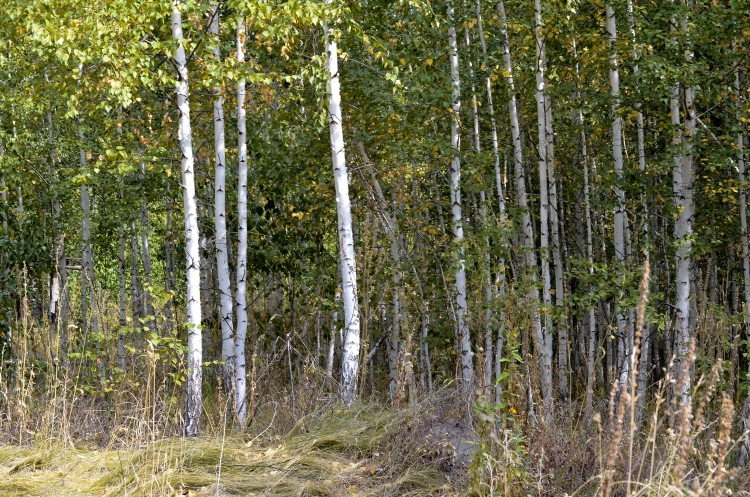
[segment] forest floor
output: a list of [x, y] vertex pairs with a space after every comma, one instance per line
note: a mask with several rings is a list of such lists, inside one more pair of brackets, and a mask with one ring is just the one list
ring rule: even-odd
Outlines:
[[271, 425], [243, 434], [228, 434], [197, 438], [166, 438], [134, 447], [83, 447], [72, 443], [45, 443], [39, 440], [28, 446], [0, 446], [0, 496], [53, 496], [70, 495], [93, 496], [213, 496], [217, 495], [320, 496], [398, 496], [457, 495], [466, 487], [467, 471], [475, 446], [473, 429], [457, 416], [459, 409], [427, 409], [422, 406], [395, 410], [372, 404], [346, 408], [341, 403], [334, 403], [304, 417], [287, 434], [277, 434]]

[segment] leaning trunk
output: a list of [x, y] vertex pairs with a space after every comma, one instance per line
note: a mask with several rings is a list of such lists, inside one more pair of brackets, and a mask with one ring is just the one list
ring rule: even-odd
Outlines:
[[[360, 322], [358, 300], [356, 266], [353, 234], [351, 205], [348, 188], [348, 178], [345, 154], [345, 147], [343, 134], [337, 46], [329, 21], [325, 26], [328, 78], [328, 113], [338, 221], [338, 236], [341, 265], [341, 271], [344, 308], [344, 327], [345, 333], [342, 362], [342, 384], [343, 396], [349, 403], [356, 395], [360, 345]], [[326, 0], [327, 6], [331, 0]]]

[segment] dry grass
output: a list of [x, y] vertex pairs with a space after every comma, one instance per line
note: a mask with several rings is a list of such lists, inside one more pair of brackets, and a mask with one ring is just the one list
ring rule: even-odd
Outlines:
[[36, 496], [57, 495], [127, 496], [224, 495], [315, 496], [368, 495], [450, 495], [455, 492], [447, 483], [436, 462], [409, 460], [398, 449], [398, 438], [403, 435], [403, 422], [410, 414], [365, 405], [349, 410], [337, 405], [320, 414], [308, 416], [286, 437], [265, 433], [237, 435], [220, 438], [167, 438], [138, 449], [78, 450], [61, 445], [42, 447], [0, 447], [0, 495]]

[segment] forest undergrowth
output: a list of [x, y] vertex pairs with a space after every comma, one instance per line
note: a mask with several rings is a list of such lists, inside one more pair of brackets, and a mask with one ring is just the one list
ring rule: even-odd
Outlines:
[[337, 394], [339, 385], [309, 359], [292, 370], [283, 353], [267, 354], [263, 364], [254, 357], [250, 380], [249, 423], [239, 428], [229, 394], [223, 391], [218, 364], [206, 367], [203, 437], [183, 437], [183, 351], [165, 335], [146, 339], [145, 353], [133, 356], [130, 370], [96, 388], [96, 364], [74, 353], [64, 366], [59, 360], [40, 361], [37, 352], [52, 348], [30, 346], [11, 376], [1, 380], [3, 413], [0, 419], [0, 495], [130, 495], [134, 496], [211, 495], [266, 495], [289, 496], [324, 495], [576, 495], [587, 496], [750, 495], [750, 475], [734, 468], [741, 436], [734, 424], [735, 407], [720, 384], [725, 376], [720, 359], [693, 387], [692, 403], [681, 404], [677, 396], [669, 394], [670, 376], [656, 386], [657, 393], [640, 409], [632, 390], [614, 390], [594, 401], [594, 415], [586, 417], [582, 401], [558, 402], [553, 419], [546, 423], [534, 414], [538, 387], [532, 386], [530, 404], [519, 363], [511, 366], [503, 380], [505, 402], [492, 404], [480, 387], [470, 400], [449, 381], [432, 393], [387, 402], [374, 392], [347, 406]]

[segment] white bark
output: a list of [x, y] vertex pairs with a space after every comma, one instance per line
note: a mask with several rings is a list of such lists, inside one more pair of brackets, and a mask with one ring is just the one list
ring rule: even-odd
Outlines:
[[457, 267], [455, 274], [456, 326], [459, 348], [458, 352], [461, 359], [461, 372], [458, 385], [465, 390], [469, 390], [473, 384], [473, 356], [471, 348], [470, 334], [466, 318], [467, 309], [466, 294], [467, 296], [463, 240], [463, 226], [460, 181], [460, 136], [459, 132], [460, 112], [460, 88], [458, 50], [456, 31], [453, 23], [454, 13], [452, 1], [448, 1], [447, 6], [449, 29], [450, 70], [452, 94], [451, 145], [453, 152], [450, 168], [450, 186], [454, 241], [457, 247], [456, 260]]
[[[745, 127], [741, 119], [740, 105], [737, 107], [737, 119], [740, 130], [737, 135], [737, 162], [740, 184], [739, 196], [740, 204], [741, 237], [743, 260], [743, 282], [745, 305], [745, 324], [750, 327], [750, 253], [748, 241], [747, 212], [747, 191], [745, 171], [746, 163], [744, 149], [744, 139]], [[746, 435], [742, 442], [738, 463], [738, 467], [744, 467], [750, 460], [750, 435]], [[741, 427], [746, 434], [750, 428], [750, 391], [745, 400], [741, 414]], [[739, 69], [735, 69], [735, 88], [739, 104], [741, 100], [742, 90]], [[750, 330], [747, 335], [750, 337]]]
[[[155, 313], [151, 296], [152, 277], [151, 276], [151, 264], [149, 242], [149, 218], [148, 213], [147, 202], [144, 198], [144, 201], [140, 208], [141, 240], [141, 246], [143, 269], [143, 279], [145, 283], [142, 286], [142, 295], [144, 311], [144, 316], [151, 316], [147, 324], [150, 330], [155, 330], [155, 324], [153, 317]], [[140, 177], [141, 181], [145, 183], [145, 163], [140, 164], [141, 173]]]
[[[485, 292], [485, 302], [486, 308], [484, 317], [485, 323], [484, 368], [484, 384], [489, 398], [490, 387], [492, 383], [494, 336], [493, 330], [496, 325], [492, 308], [495, 297], [493, 289], [495, 287], [491, 275], [491, 264], [489, 252], [489, 237], [485, 234], [485, 264], [483, 268]], [[480, 129], [477, 98], [474, 83], [472, 82], [471, 87], [473, 120], [474, 148], [478, 155], [481, 151]], [[499, 171], [499, 156], [497, 146], [497, 136], [492, 107], [490, 78], [486, 77], [486, 87], [492, 126], [493, 148], [496, 172]], [[475, 7], [483, 59], [486, 60], [486, 45], [481, 18], [481, 6], [478, 1]], [[487, 218], [486, 195], [484, 191], [480, 191], [480, 212], [483, 231], [487, 229]], [[470, 48], [470, 42], [469, 25], [464, 24], [465, 44], [468, 52]], [[473, 63], [469, 62], [469, 77], [473, 81]], [[499, 192], [503, 192], [501, 184]]]
[[548, 182], [546, 125], [545, 77], [543, 61], [544, 57], [543, 48], [544, 44], [542, 31], [541, 0], [535, 0], [536, 71], [536, 89], [535, 96], [537, 107], [539, 168], [540, 188], [540, 246], [542, 282], [542, 311], [544, 318], [542, 333], [542, 342], [538, 343], [541, 366], [543, 404], [546, 418], [550, 420], [552, 404], [552, 325], [550, 313], [551, 309], [551, 283], [549, 263], [549, 226], [548, 219], [549, 213]]
[[[681, 396], [681, 402], [686, 403], [690, 401], [691, 380], [688, 354], [691, 337], [690, 316], [690, 274], [692, 239], [692, 223], [693, 205], [692, 201], [693, 169], [692, 140], [695, 134], [694, 89], [687, 85], [683, 91], [682, 98], [684, 102], [684, 116], [683, 140], [679, 136], [675, 136], [675, 145], [682, 147], [680, 156], [675, 156], [675, 167], [673, 176], [675, 199], [678, 217], [675, 223], [675, 241], [677, 245], [675, 269], [676, 347], [676, 358], [675, 363], [680, 376], [678, 383], [680, 390], [675, 393]], [[673, 90], [672, 107], [672, 118], [673, 124], [679, 125], [679, 90]], [[690, 48], [686, 48], [684, 54], [686, 62], [690, 63], [692, 59]], [[683, 18], [682, 27], [684, 34], [688, 33], [687, 20]]]
[[[579, 107], [576, 114], [578, 123], [581, 127], [580, 136], [581, 155], [584, 177], [584, 201], [586, 232], [586, 251], [589, 275], [593, 278], [594, 270], [592, 223], [590, 204], [590, 184], [586, 134], [585, 131], [582, 107], [584, 103], [581, 98], [580, 90], [578, 90], [576, 96], [579, 101]], [[590, 416], [592, 410], [593, 392], [595, 376], [595, 356], [597, 348], [596, 319], [596, 307], [593, 302], [589, 302], [590, 307], [588, 316], [589, 334], [587, 356], [587, 382], [585, 402], [586, 417]], [[580, 81], [580, 76], [576, 43], [576, 38], [572, 39], [575, 62], [576, 79]], [[592, 289], [590, 286], [588, 291], [591, 296]]]
[[618, 350], [622, 353], [618, 355], [618, 364], [620, 368], [618, 374], [620, 388], [625, 388], [627, 384], [629, 375], [630, 355], [632, 351], [632, 345], [628, 336], [628, 313], [621, 303], [625, 293], [622, 288], [626, 259], [625, 236], [625, 197], [621, 186], [623, 170], [622, 133], [622, 121], [619, 108], [619, 75], [616, 45], [617, 37], [615, 13], [610, 3], [606, 4], [608, 39], [610, 51], [609, 60], [610, 92], [612, 99], [613, 122], [612, 127], [612, 149], [616, 184], [614, 189], [616, 200], [614, 215], [614, 244], [619, 284], [617, 312]]
[[[339, 248], [341, 260], [342, 289], [344, 306], [344, 325], [345, 335], [342, 362], [342, 385], [344, 398], [348, 403], [356, 396], [357, 386], [357, 373], [359, 365], [360, 341], [360, 320], [358, 302], [357, 280], [352, 223], [352, 215], [348, 187], [348, 178], [345, 154], [345, 146], [343, 134], [337, 44], [329, 22], [325, 28], [328, 78], [328, 115], [332, 152], [332, 159], [337, 207]], [[327, 6], [331, 0], [326, 0]]]
[[[50, 278], [50, 296], [48, 312], [48, 316], [51, 333], [56, 333], [60, 309], [60, 296], [61, 298], [59, 267], [60, 260], [64, 255], [64, 250], [62, 228], [60, 221], [60, 203], [56, 191], [53, 191], [52, 208], [52, 213], [55, 236], [54, 240], [55, 268], [51, 271]], [[49, 109], [47, 113], [48, 135], [48, 144], [50, 147], [50, 172], [54, 182], [58, 181], [54, 143], [54, 135], [52, 121], [52, 113]], [[48, 82], [46, 74], [44, 79]]]
[[[226, 171], [224, 115], [222, 89], [218, 85], [214, 90], [213, 112], [215, 157], [214, 200], [215, 246], [217, 268], [219, 300], [219, 318], [222, 338], [221, 359], [223, 363], [224, 385], [229, 390], [234, 390], [235, 360], [233, 304], [228, 256], [228, 240], [226, 222]], [[219, 19], [218, 4], [213, 3], [211, 7], [211, 21], [209, 27], [209, 33], [219, 42]], [[213, 52], [214, 57], [218, 63], [221, 58], [221, 50], [218, 43]]]
[[568, 334], [566, 318], [564, 308], [564, 272], [563, 259], [561, 255], [560, 228], [562, 223], [559, 218], [561, 214], [558, 210], [561, 203], [556, 190], [558, 185], [554, 152], [554, 135], [552, 109], [552, 104], [546, 76], [546, 43], [543, 36], [538, 40], [540, 44], [542, 72], [544, 81], [545, 129], [547, 177], [549, 186], [548, 197], [548, 202], [550, 238], [554, 267], [555, 289], [555, 305], [557, 309], [553, 320], [553, 326], [557, 329], [558, 341], [558, 389], [562, 398], [568, 398]]
[[[238, 245], [236, 269], [236, 285], [237, 325], [234, 344], [236, 360], [235, 381], [237, 412], [238, 420], [243, 424], [246, 420], [247, 407], [246, 398], [246, 367], [245, 346], [248, 323], [247, 310], [247, 298], [246, 294], [247, 284], [247, 181], [248, 174], [247, 153], [246, 117], [245, 100], [246, 96], [245, 87], [245, 80], [240, 80], [237, 86], [238, 116], [238, 162], [239, 166], [238, 177]], [[244, 61], [245, 26], [244, 19], [240, 19], [237, 30], [237, 62], [241, 65]]]
[[[542, 350], [544, 339], [538, 305], [539, 299], [538, 293], [535, 287], [537, 279], [537, 266], [534, 251], [534, 241], [533, 226], [528, 208], [523, 157], [523, 151], [512, 68], [506, 16], [503, 1], [498, 1], [497, 8], [501, 23], [501, 36], [503, 36], [503, 58], [509, 95], [509, 111], [514, 154], [514, 164], [518, 206], [521, 211], [522, 221], [522, 236], [525, 255], [524, 263], [527, 277], [531, 280], [528, 297], [532, 304], [532, 333], [537, 346]], [[547, 355], [540, 354], [540, 370], [545, 371], [551, 371], [551, 358]], [[551, 392], [551, 376], [543, 376], [543, 381], [550, 380], [544, 389]]]
[[200, 271], [199, 236], [193, 152], [188, 94], [188, 76], [186, 56], [182, 41], [182, 17], [176, 0], [171, 16], [172, 37], [178, 44], [174, 58], [178, 72], [176, 88], [177, 102], [179, 113], [179, 125], [178, 138], [181, 154], [183, 196], [186, 243], [187, 307], [186, 319], [188, 330], [188, 364], [185, 427], [185, 436], [197, 436], [200, 431], [200, 418], [202, 411], [202, 345], [200, 291]]
[[[82, 213], [82, 227], [81, 231], [82, 241], [82, 269], [81, 273], [82, 309], [82, 329], [84, 333], [87, 328], [87, 311], [91, 310], [91, 331], [95, 336], [99, 334], [99, 325], [98, 316], [94, 311], [95, 295], [94, 291], [95, 287], [94, 263], [90, 239], [91, 235], [90, 227], [91, 219], [91, 205], [88, 185], [84, 184], [80, 188], [80, 202]], [[81, 145], [79, 152], [80, 167], [85, 170], [87, 166], [86, 154], [83, 148], [83, 131], [79, 122], [78, 135]], [[97, 347], [99, 378], [102, 383], [105, 379], [105, 366], [101, 351], [100, 341], [97, 337]], [[91, 305], [89, 309], [86, 299], [89, 292]], [[78, 72], [82, 72], [81, 65]]]
[[[645, 365], [648, 359], [650, 335], [648, 323], [644, 325], [641, 353], [642, 363], [640, 369], [638, 381], [638, 408], [637, 419], [639, 426], [641, 423], [643, 410], [645, 406], [645, 399], [649, 370]], [[638, 159], [639, 169], [645, 180], [646, 159], [645, 154], [645, 142], [643, 122], [643, 115], [641, 109], [640, 98], [636, 104], [637, 114], [636, 118]], [[641, 192], [641, 203], [643, 214], [642, 232], [644, 241], [642, 251], [645, 261], [649, 261], [650, 257], [649, 241], [649, 214], [645, 191]], [[631, 56], [634, 63], [632, 70], [636, 80], [636, 88], [638, 88], [637, 77], [639, 72], [638, 55], [635, 45], [636, 39], [632, 0], [628, 0], [627, 7], [631, 38], [634, 46]]]
[[[505, 320], [505, 274], [506, 270], [504, 257], [502, 254], [498, 261], [496, 284], [500, 305], [497, 322], [498, 327], [496, 341], [494, 349], [495, 375], [495, 402], [500, 403], [502, 395], [502, 387], [499, 380], [502, 369], [502, 351], [504, 342]], [[500, 165], [499, 146], [490, 79], [489, 74], [485, 79], [488, 109], [490, 119], [496, 182], [499, 208], [499, 219], [501, 227], [505, 228], [507, 224], [506, 215], [506, 209]], [[486, 61], [487, 51], [482, 21], [481, 2], [477, 0], [476, 5], [477, 22], [482, 53]], [[504, 236], [501, 241], [502, 247], [506, 248]], [[486, 354], [491, 355], [488, 350]]]
[[[587, 241], [587, 253], [589, 274], [593, 279], [594, 271], [593, 244], [591, 215], [590, 204], [590, 181], [589, 177], [586, 138], [585, 132], [582, 128], [581, 135], [583, 164], [584, 172], [584, 194]], [[593, 302], [590, 302], [589, 317], [589, 341], [588, 346], [587, 369], [586, 412], [590, 414], [592, 407], [592, 402], [595, 368], [595, 357], [598, 347], [596, 329], [596, 307]], [[583, 123], [583, 115], [579, 109], [579, 118], [581, 123]], [[590, 286], [588, 290], [591, 295], [593, 288]]]

